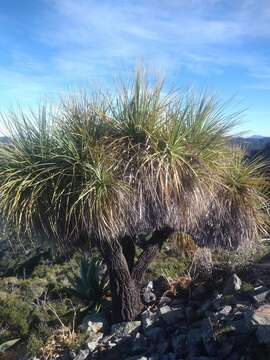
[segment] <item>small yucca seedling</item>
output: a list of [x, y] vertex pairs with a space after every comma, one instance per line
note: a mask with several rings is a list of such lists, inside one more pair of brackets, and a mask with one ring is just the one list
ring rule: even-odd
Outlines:
[[99, 257], [95, 256], [89, 259], [84, 257], [81, 259], [80, 266], [80, 274], [78, 275], [74, 274], [74, 275], [70, 280], [72, 286], [71, 291], [74, 295], [83, 300], [88, 301], [90, 306], [95, 308], [96, 311], [99, 311], [105, 298], [109, 292], [109, 282], [107, 273], [104, 269], [104, 265], [102, 261]]

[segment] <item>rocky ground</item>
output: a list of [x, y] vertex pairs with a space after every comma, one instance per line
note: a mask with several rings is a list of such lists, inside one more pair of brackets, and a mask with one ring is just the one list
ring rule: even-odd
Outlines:
[[270, 359], [270, 288], [268, 284], [269, 275], [260, 269], [262, 275], [258, 276], [257, 269], [254, 282], [250, 272], [249, 277], [250, 282], [246, 282], [234, 273], [225, 279], [221, 278], [212, 283], [202, 282], [195, 285], [187, 278], [182, 278], [170, 284], [163, 276], [150, 283], [141, 291], [145, 309], [135, 321], [124, 323], [115, 324], [110, 327], [104, 313], [86, 315], [81, 325], [90, 334], [85, 347], [76, 354], [69, 353], [64, 357], [77, 360], [95, 359], [114, 360], [178, 360], [182, 359], [197, 360], [235, 360]]
[[[90, 308], [84, 309], [84, 304], [74, 298], [68, 298], [68, 293], [64, 290], [68, 286], [65, 274], [69, 274], [73, 271], [78, 272], [77, 257], [64, 264], [53, 264], [45, 259], [41, 264], [35, 266], [36, 259], [41, 254], [34, 254], [27, 262], [27, 269], [35, 268], [30, 277], [23, 278], [3, 277], [0, 292], [9, 294], [9, 285], [13, 289], [8, 298], [16, 298], [15, 310], [19, 306], [33, 304], [26, 322], [30, 324], [27, 334], [13, 333], [8, 337], [2, 338], [2, 343], [10, 339], [18, 339], [18, 343], [6, 352], [2, 352], [0, 340], [0, 360], [114, 360], [167, 360], [173, 359], [204, 360], [230, 359], [235, 360], [270, 359], [270, 255], [247, 265], [239, 267], [232, 265], [228, 266], [228, 261], [215, 261], [211, 274], [207, 267], [203, 267], [197, 275], [192, 274], [192, 278], [183, 276], [173, 281], [180, 274], [187, 273], [191, 266], [186, 266], [183, 271], [174, 265], [179, 263], [179, 258], [169, 257], [166, 252], [156, 263], [154, 271], [150, 272], [146, 279], [156, 279], [147, 283], [142, 290], [143, 309], [139, 317], [131, 322], [111, 325], [110, 320], [110, 307], [102, 309], [106, 312], [88, 314]], [[16, 266], [16, 272], [23, 275], [27, 274], [25, 262]], [[21, 310], [17, 310], [17, 319], [13, 319], [17, 329], [17, 322], [22, 320], [19, 316]], [[56, 313], [51, 312], [46, 306], [53, 305]], [[6, 272], [15, 266], [3, 267]], [[262, 254], [269, 253], [268, 246]], [[73, 325], [73, 313], [77, 317]], [[31, 355], [27, 349], [31, 343]], [[167, 276], [157, 277], [161, 272]], [[38, 351], [45, 346], [47, 351]], [[203, 256], [203, 264], [208, 261]], [[165, 262], [167, 271], [163, 271]], [[33, 353], [40, 358], [33, 358]], [[58, 316], [63, 323], [58, 321]]]

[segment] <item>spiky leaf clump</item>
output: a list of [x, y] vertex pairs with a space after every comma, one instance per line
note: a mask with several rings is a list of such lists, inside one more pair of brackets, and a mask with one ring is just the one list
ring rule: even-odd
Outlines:
[[[257, 192], [252, 190], [256, 183], [249, 184], [249, 196], [240, 190], [238, 199], [234, 201], [226, 173], [230, 175], [237, 163], [228, 150], [230, 135], [238, 114], [226, 114], [225, 108], [208, 96], [183, 95], [172, 91], [165, 93], [163, 82], [158, 81], [151, 86], [145, 74], [138, 72], [132, 87], [123, 86], [115, 96], [100, 93], [92, 97], [73, 98], [62, 102], [55, 114], [49, 114], [44, 108], [34, 120], [25, 115], [11, 115], [7, 120], [12, 123], [11, 144], [0, 147], [0, 206], [5, 216], [15, 223], [19, 231], [33, 230], [44, 233], [53, 240], [57, 239], [63, 248], [67, 248], [67, 242], [78, 245], [87, 238], [99, 243], [154, 230], [165, 228], [198, 234], [209, 224], [213, 224], [217, 217], [211, 210], [212, 204], [219, 204], [218, 220], [220, 224], [227, 215], [228, 200], [231, 204], [230, 208], [243, 213], [245, 208], [242, 203], [256, 202], [261, 207], [263, 198], [256, 197]], [[220, 241], [224, 245], [242, 242], [243, 236], [221, 237], [217, 231], [211, 236], [204, 237], [210, 245]], [[254, 234], [258, 234], [260, 223], [254, 211], [247, 216], [252, 219]], [[230, 216], [228, 226], [221, 231], [239, 226], [234, 220], [237, 216]], [[246, 227], [247, 221], [243, 219], [242, 228]]]
[[224, 246], [228, 248], [235, 248], [241, 245], [250, 245], [253, 241], [258, 240], [260, 235], [266, 234], [269, 223], [268, 218], [268, 196], [269, 184], [266, 177], [267, 163], [264, 159], [260, 158], [249, 160], [241, 149], [237, 147], [233, 147], [228, 155], [224, 160], [224, 164], [221, 170], [220, 184], [216, 190], [215, 196], [209, 205], [206, 216], [201, 219], [195, 236], [197, 241], [202, 244], [210, 244], [218, 246]]
[[96, 310], [100, 310], [103, 302], [109, 291], [109, 284], [108, 275], [106, 271], [104, 271], [104, 267], [101, 259], [97, 257], [93, 257], [89, 259], [82, 257], [80, 264], [80, 271], [79, 275], [75, 274], [70, 278], [71, 288], [70, 290], [72, 294], [85, 301], [87, 301], [90, 306], [95, 308]]

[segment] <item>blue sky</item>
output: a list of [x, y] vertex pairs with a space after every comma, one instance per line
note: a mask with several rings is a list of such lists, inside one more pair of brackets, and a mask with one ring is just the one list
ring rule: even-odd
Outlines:
[[158, 71], [166, 75], [169, 84], [173, 83], [180, 87], [193, 87], [216, 92], [223, 100], [233, 96], [241, 108], [247, 108], [242, 129], [249, 129], [251, 134], [270, 135], [270, 0], [138, 0], [134, 1], [102, 0], [0, 0], [0, 110], [5, 111], [11, 106], [34, 106], [45, 98], [54, 99], [57, 95], [75, 87], [98, 86], [111, 86], [117, 76], [129, 77], [136, 64], [142, 63], [151, 71]]

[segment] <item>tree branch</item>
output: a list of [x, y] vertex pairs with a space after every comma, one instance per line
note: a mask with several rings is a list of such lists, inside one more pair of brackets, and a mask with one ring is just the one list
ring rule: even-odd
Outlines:
[[162, 229], [154, 231], [151, 238], [147, 243], [146, 248], [140, 256], [135, 265], [132, 272], [132, 277], [137, 284], [139, 284], [146, 270], [157, 254], [160, 250], [164, 242], [173, 232], [174, 231], [170, 228], [166, 227]]

